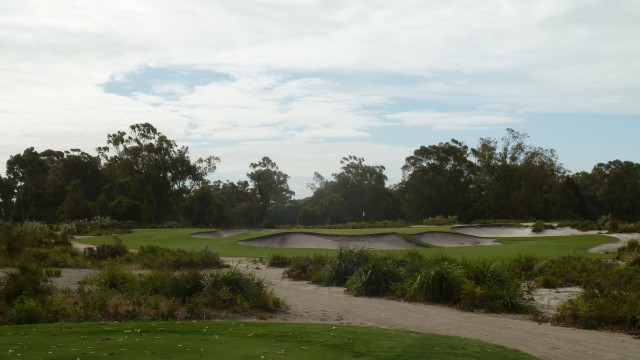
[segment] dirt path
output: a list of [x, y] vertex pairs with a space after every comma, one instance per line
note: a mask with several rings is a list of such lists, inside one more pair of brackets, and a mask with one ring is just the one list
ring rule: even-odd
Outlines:
[[490, 315], [462, 312], [441, 306], [407, 303], [382, 299], [352, 297], [343, 293], [343, 288], [319, 287], [311, 284], [282, 279], [282, 269], [266, 268], [246, 260], [232, 259], [231, 263], [236, 263], [242, 268], [253, 271], [270, 282], [275, 293], [285, 299], [291, 307], [289, 313], [280, 316], [275, 320], [297, 322], [321, 322], [371, 326], [404, 329], [420, 332], [441, 334], [476, 339], [520, 350], [541, 358], [558, 360], [567, 359], [640, 359], [640, 341], [627, 335], [565, 328], [548, 325], [501, 315]]

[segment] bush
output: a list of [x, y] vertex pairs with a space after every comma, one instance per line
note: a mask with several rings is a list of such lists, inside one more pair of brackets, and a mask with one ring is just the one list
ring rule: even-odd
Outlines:
[[308, 256], [300, 257], [294, 257], [290, 259], [291, 262], [289, 266], [284, 272], [283, 276], [284, 276], [293, 280], [304, 281], [310, 281], [316, 283], [322, 283], [324, 270], [329, 261], [329, 257], [325, 255], [314, 254], [312, 257]]
[[258, 278], [253, 274], [244, 273], [236, 268], [233, 268], [228, 270], [211, 272], [205, 275], [203, 281], [203, 294], [207, 305], [215, 309], [224, 310], [231, 310], [239, 312], [250, 310], [273, 311], [282, 310], [285, 306], [284, 302], [273, 294], [268, 288], [265, 280]]
[[459, 223], [458, 217], [457, 215], [444, 217], [444, 216], [439, 215], [435, 217], [430, 217], [423, 220], [422, 219], [422, 224], [424, 225], [435, 226], [439, 226], [454, 225]]
[[17, 272], [13, 271], [8, 273], [4, 278], [0, 280], [0, 295], [7, 303], [11, 304], [21, 297], [37, 297], [46, 295], [53, 292], [53, 288], [47, 283], [48, 277], [46, 272], [41, 268], [32, 264], [26, 263], [21, 265]]
[[323, 274], [322, 284], [329, 286], [344, 286], [350, 276], [352, 276], [360, 266], [368, 261], [371, 253], [363, 248], [340, 247], [335, 256], [330, 259]]
[[114, 243], [110, 244], [103, 243], [95, 248], [87, 248], [84, 250], [87, 257], [93, 260], [103, 260], [116, 258], [124, 256], [128, 253], [128, 248], [124, 245], [119, 237], [115, 236], [113, 237]]
[[271, 254], [268, 259], [268, 265], [272, 267], [281, 268], [285, 268], [291, 265], [292, 261], [293, 260], [285, 255], [279, 254]]
[[393, 259], [389, 256], [378, 255], [373, 257], [365, 264], [359, 267], [346, 283], [346, 292], [358, 296], [374, 296], [389, 295], [395, 284], [399, 283], [402, 279], [398, 268], [394, 263]]
[[34, 299], [20, 296], [17, 300], [13, 307], [9, 313], [9, 322], [15, 324], [34, 324], [43, 322], [46, 318], [46, 312], [41, 304]]
[[133, 273], [119, 269], [112, 265], [110, 265], [94, 279], [94, 281], [98, 287], [104, 290], [115, 290], [121, 292], [127, 292], [139, 288], [137, 278]]
[[461, 296], [460, 307], [470, 310], [483, 310], [493, 312], [522, 312], [526, 309], [523, 303], [524, 293], [521, 282], [518, 276], [514, 273], [510, 267], [504, 264], [488, 260], [480, 260], [470, 261], [465, 259], [462, 266], [464, 270], [466, 281]]
[[444, 261], [437, 263], [417, 276], [411, 283], [412, 285], [407, 297], [409, 301], [444, 303], [453, 304], [458, 303], [464, 282], [463, 272], [461, 267], [457, 264]]
[[130, 263], [136, 263], [147, 269], [166, 270], [206, 269], [217, 268], [222, 268], [226, 266], [218, 254], [211, 252], [206, 246], [204, 250], [197, 251], [193, 250], [173, 249], [165, 248], [153, 245], [143, 246], [135, 253], [130, 253], [126, 260]]

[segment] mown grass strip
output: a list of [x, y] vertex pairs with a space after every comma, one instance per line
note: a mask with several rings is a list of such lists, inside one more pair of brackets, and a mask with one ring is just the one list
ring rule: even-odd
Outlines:
[[535, 358], [522, 352], [469, 339], [403, 331], [362, 327], [320, 324], [267, 323], [242, 322], [130, 322], [126, 323], [96, 323], [13, 326], [2, 327], [2, 336], [0, 340], [0, 354], [7, 357], [35, 359], [39, 358], [56, 359], [96, 359], [104, 357], [142, 359], [193, 359], [212, 358], [221, 359], [278, 359], [283, 358], [312, 360], [317, 359], [443, 359], [451, 360], [464, 359], [505, 359], [522, 360]]
[[[555, 258], [572, 254], [593, 257], [603, 257], [603, 255], [589, 253], [587, 249], [606, 243], [617, 242], [615, 238], [599, 235], [577, 235], [572, 236], [513, 238], [500, 238], [501, 246], [473, 246], [444, 248], [446, 247], [432, 247], [419, 250], [428, 256], [443, 254], [458, 257], [472, 257], [499, 259], [510, 259], [522, 255], [531, 255], [543, 258]], [[119, 235], [125, 245], [132, 248], [149, 245], [154, 245], [171, 248], [178, 248], [188, 250], [200, 250], [206, 247], [211, 251], [222, 256], [232, 256], [266, 258], [274, 252], [274, 248], [255, 247], [238, 244], [239, 241], [275, 233], [272, 231], [257, 231], [240, 234], [224, 238], [197, 238], [190, 235], [194, 233], [214, 230], [190, 228], [188, 229], [136, 229], [131, 234]], [[334, 235], [362, 235], [395, 232], [402, 235], [411, 235], [427, 231], [452, 231], [446, 227], [426, 227], [412, 228], [374, 229], [328, 229], [314, 230], [306, 229], [302, 231]], [[276, 251], [286, 256], [301, 256], [315, 254], [329, 254], [335, 251], [326, 249], [301, 249], [283, 248]], [[111, 241], [111, 237], [82, 238], [82, 242], [96, 245]], [[286, 229], [277, 232], [288, 232], [301, 231], [301, 229]]]

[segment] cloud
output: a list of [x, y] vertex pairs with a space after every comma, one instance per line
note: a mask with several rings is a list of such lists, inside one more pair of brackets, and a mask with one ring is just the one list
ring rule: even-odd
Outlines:
[[[0, 121], [3, 136], [0, 159], [33, 145], [63, 149], [74, 147], [89, 149], [104, 143], [107, 134], [139, 122], [151, 122], [169, 136], [185, 143], [222, 143], [249, 152], [248, 142], [308, 143], [317, 148], [347, 140], [365, 146], [388, 146], [387, 139], [373, 137], [373, 130], [395, 125], [474, 130], [514, 125], [533, 114], [557, 113], [640, 114], [640, 48], [636, 34], [640, 32], [640, 7], [632, 0], [620, 0], [613, 3], [592, 0], [478, 1], [469, 0], [397, 1], [253, 0], [218, 1], [200, 0], [112, 0], [107, 2], [22, 0], [0, 2]], [[158, 83], [151, 81], [135, 87], [136, 80], [166, 76]], [[169, 69], [175, 77], [149, 72], [148, 69]]]
[[417, 111], [413, 112], [404, 112], [386, 115], [385, 118], [391, 120], [396, 124], [400, 124], [406, 126], [430, 126], [436, 130], [476, 130], [508, 126], [522, 122], [522, 120], [509, 114], [497, 112], [447, 112], [425, 111]]

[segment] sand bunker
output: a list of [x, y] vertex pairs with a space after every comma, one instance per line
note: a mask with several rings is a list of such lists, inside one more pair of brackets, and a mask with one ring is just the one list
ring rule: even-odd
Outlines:
[[442, 247], [478, 246], [486, 246], [501, 245], [501, 243], [492, 239], [463, 234], [439, 232], [424, 232], [426, 233], [415, 234], [412, 236], [416, 239], [424, 243], [435, 246]]
[[608, 253], [617, 251], [617, 249], [621, 247], [626, 246], [629, 241], [633, 239], [640, 241], [640, 234], [636, 233], [626, 234], [609, 234], [605, 235], [619, 240], [618, 242], [603, 244], [590, 249], [587, 251], [594, 253]]
[[506, 226], [459, 226], [451, 228], [458, 233], [486, 238], [505, 237], [533, 237], [556, 236], [585, 235], [597, 234], [597, 231], [581, 231], [571, 228], [548, 229], [538, 233], [533, 232], [530, 227]]
[[249, 246], [283, 248], [306, 248], [337, 249], [341, 247], [357, 247], [367, 249], [378, 249], [382, 250], [419, 248], [420, 246], [407, 241], [397, 234], [383, 234], [355, 236], [340, 236], [309, 233], [300, 233], [292, 232], [290, 233], [280, 233], [247, 240], [239, 241], [238, 243]]

